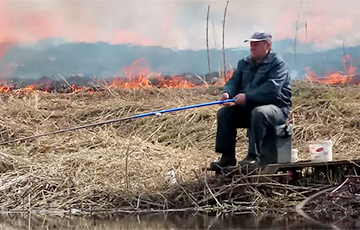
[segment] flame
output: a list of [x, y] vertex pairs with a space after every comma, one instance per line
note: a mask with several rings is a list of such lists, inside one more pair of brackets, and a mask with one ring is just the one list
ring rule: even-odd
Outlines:
[[11, 92], [11, 88], [6, 86], [1, 86], [0, 88], [0, 92]]
[[171, 78], [169, 79], [165, 79], [164, 76], [160, 76], [158, 79], [160, 83], [161, 86], [167, 88], [192, 88], [197, 86], [193, 83], [189, 81], [183, 79], [182, 77], [178, 76], [171, 76]]
[[112, 83], [109, 85], [115, 88], [123, 88], [127, 89], [136, 88], [145, 88], [152, 87], [151, 84], [147, 78], [146, 80], [146, 77], [142, 75], [138, 75], [140, 76], [134, 76], [127, 78], [120, 78], [116, 76]]
[[91, 94], [95, 93], [94, 92], [94, 90], [90, 89], [88, 89], [88, 88], [84, 86], [79, 88], [74, 84], [72, 85], [71, 86], [71, 91], [75, 93], [81, 92], [85, 92], [86, 91]]
[[214, 85], [218, 86], [222, 86], [225, 85], [226, 82], [232, 77], [234, 70], [232, 69], [228, 71], [227, 71], [226, 75], [221, 77], [220, 78]]
[[[141, 58], [136, 60], [129, 66], [124, 67], [123, 71], [126, 76], [122, 77], [114, 76], [114, 78], [108, 85], [108, 87], [116, 88], [129, 89], [152, 88], [156, 87], [159, 88], [185, 88], [206, 87], [207, 83], [199, 76], [195, 75], [190, 75], [182, 76], [176, 75], [166, 76], [158, 72], [152, 72], [148, 64], [144, 59]], [[75, 84], [70, 85], [66, 80], [67, 85], [56, 85], [58, 82], [45, 78], [41, 78], [38, 83], [18, 88], [7, 83], [0, 84], [0, 93], [7, 93], [11, 92], [19, 94], [42, 92], [48, 93], [51, 92], [57, 92], [63, 90], [63, 93], [72, 93], [87, 92], [91, 94], [96, 93], [95, 89], [84, 86], [79, 86]], [[220, 86], [225, 84], [231, 77], [233, 73], [233, 70], [229, 70], [226, 75], [213, 85]]]
[[[152, 87], [175, 88], [192, 88], [197, 86], [192, 82], [187, 80], [183, 77], [174, 75], [167, 78], [159, 72], [157, 73], [150, 70], [149, 64], [142, 58], [141, 58], [134, 61], [131, 66], [124, 67], [124, 72], [126, 76], [125, 78], [120, 78], [122, 77], [115, 76], [115, 78], [110, 85], [115, 88], [123, 88], [127, 89], [134, 88], [148, 88]], [[155, 82], [155, 85], [150, 81], [152, 78]]]
[[26, 92], [30, 92], [35, 90], [35, 86], [31, 85], [24, 88], [25, 93]]
[[306, 73], [309, 81], [314, 82], [329, 84], [346, 84], [351, 83], [356, 84], [360, 84], [360, 79], [359, 75], [356, 75], [356, 69], [357, 69], [353, 64], [352, 60], [349, 54], [347, 54], [342, 58], [342, 62], [344, 69], [344, 71], [334, 72], [335, 73], [330, 73], [322, 77], [317, 76], [315, 72], [313, 71], [308, 67], [305, 68]]

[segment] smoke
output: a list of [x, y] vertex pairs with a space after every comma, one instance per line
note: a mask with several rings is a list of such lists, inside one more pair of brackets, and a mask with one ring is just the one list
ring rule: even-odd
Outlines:
[[[360, 6], [360, 2], [352, 1], [315, 1], [311, 2], [305, 1], [303, 3], [298, 4], [298, 12], [289, 10], [280, 17], [281, 24], [280, 22], [276, 31], [279, 38], [294, 38], [296, 33], [300, 42], [307, 43], [312, 43], [319, 47], [330, 48], [341, 43], [345, 40], [348, 42], [348, 45], [355, 45], [357, 38], [360, 35], [356, 32], [360, 29], [359, 21], [360, 12], [356, 8]], [[298, 23], [298, 28], [297, 32], [295, 31], [296, 23]]]
[[161, 23], [168, 22], [171, 20], [166, 20], [166, 14], [162, 15], [159, 12], [165, 12], [168, 3], [160, 4], [152, 4], [150, 2], [109, 1], [24, 1], [20, 4], [16, 1], [0, 1], [0, 26], [4, 32], [0, 34], [0, 41], [23, 42], [33, 42], [43, 38], [56, 37], [61, 37], [67, 40], [78, 42], [89, 42], [104, 41], [112, 43], [128, 43], [144, 45], [152, 45], [152, 37], [148, 34], [162, 28]]
[[[215, 25], [209, 27], [211, 47], [215, 47], [214, 39], [218, 39], [217, 44], [221, 44], [223, 15], [226, 1], [177, 1], [173, 0], [161, 1], [64, 1], [57, 0], [41, 1], [10, 1], [0, 0], [0, 42], [15, 42], [24, 43], [35, 42], [42, 39], [56, 37], [75, 42], [92, 42], [103, 41], [113, 43], [128, 43], [138, 45], [157, 45], [187, 49], [200, 49], [205, 48], [205, 30], [207, 5], [211, 6], [210, 25]], [[330, 48], [340, 44], [345, 40], [347, 45], [355, 45], [360, 35], [360, 13], [358, 9], [360, 5], [360, 1], [335, 0], [331, 1], [288, 1], [265, 0], [261, 1], [230, 1], [226, 19], [226, 47], [244, 46], [243, 40], [250, 36], [256, 29], [264, 29], [273, 33], [275, 40], [298, 37], [299, 41], [313, 44], [319, 47]], [[294, 31], [297, 23], [299, 31]]]

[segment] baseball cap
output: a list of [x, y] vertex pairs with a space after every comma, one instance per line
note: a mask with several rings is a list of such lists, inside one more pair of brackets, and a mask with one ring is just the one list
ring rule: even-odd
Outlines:
[[265, 41], [272, 42], [272, 35], [270, 33], [260, 30], [261, 31], [257, 31], [252, 35], [250, 39], [247, 39], [243, 42], [254, 41]]

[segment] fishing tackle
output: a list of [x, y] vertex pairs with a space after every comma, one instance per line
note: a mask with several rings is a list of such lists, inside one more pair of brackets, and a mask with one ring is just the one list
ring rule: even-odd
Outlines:
[[66, 129], [59, 130], [51, 132], [36, 135], [7, 141], [3, 142], [0, 143], [0, 145], [4, 145], [12, 143], [17, 142], [34, 139], [37, 138], [53, 134], [57, 134], [76, 130], [90, 127], [102, 125], [117, 122], [133, 119], [154, 115], [158, 117], [165, 113], [171, 112], [188, 109], [205, 106], [213, 105], [218, 104], [222, 104], [235, 101], [235, 99], [229, 99], [225, 100], [215, 101], [205, 103], [190, 105], [191, 106], [178, 107], [170, 109], [162, 110], [154, 112], [150, 112], [136, 115], [122, 118], [109, 120], [101, 122], [84, 125]]

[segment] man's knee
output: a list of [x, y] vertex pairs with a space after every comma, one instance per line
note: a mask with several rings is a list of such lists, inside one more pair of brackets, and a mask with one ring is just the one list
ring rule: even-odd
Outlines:
[[219, 121], [220, 120], [229, 119], [232, 115], [233, 111], [232, 107], [223, 107], [219, 109], [217, 113], [217, 117]]
[[261, 122], [265, 120], [267, 116], [266, 117], [267, 113], [267, 109], [268, 110], [266, 105], [264, 106], [260, 106], [256, 107], [252, 110], [250, 115], [252, 123], [253, 122]]
[[251, 121], [257, 123], [266, 121], [272, 123], [281, 123], [286, 121], [286, 118], [280, 108], [274, 105], [262, 105], [264, 106], [259, 106], [254, 108], [251, 113]]

